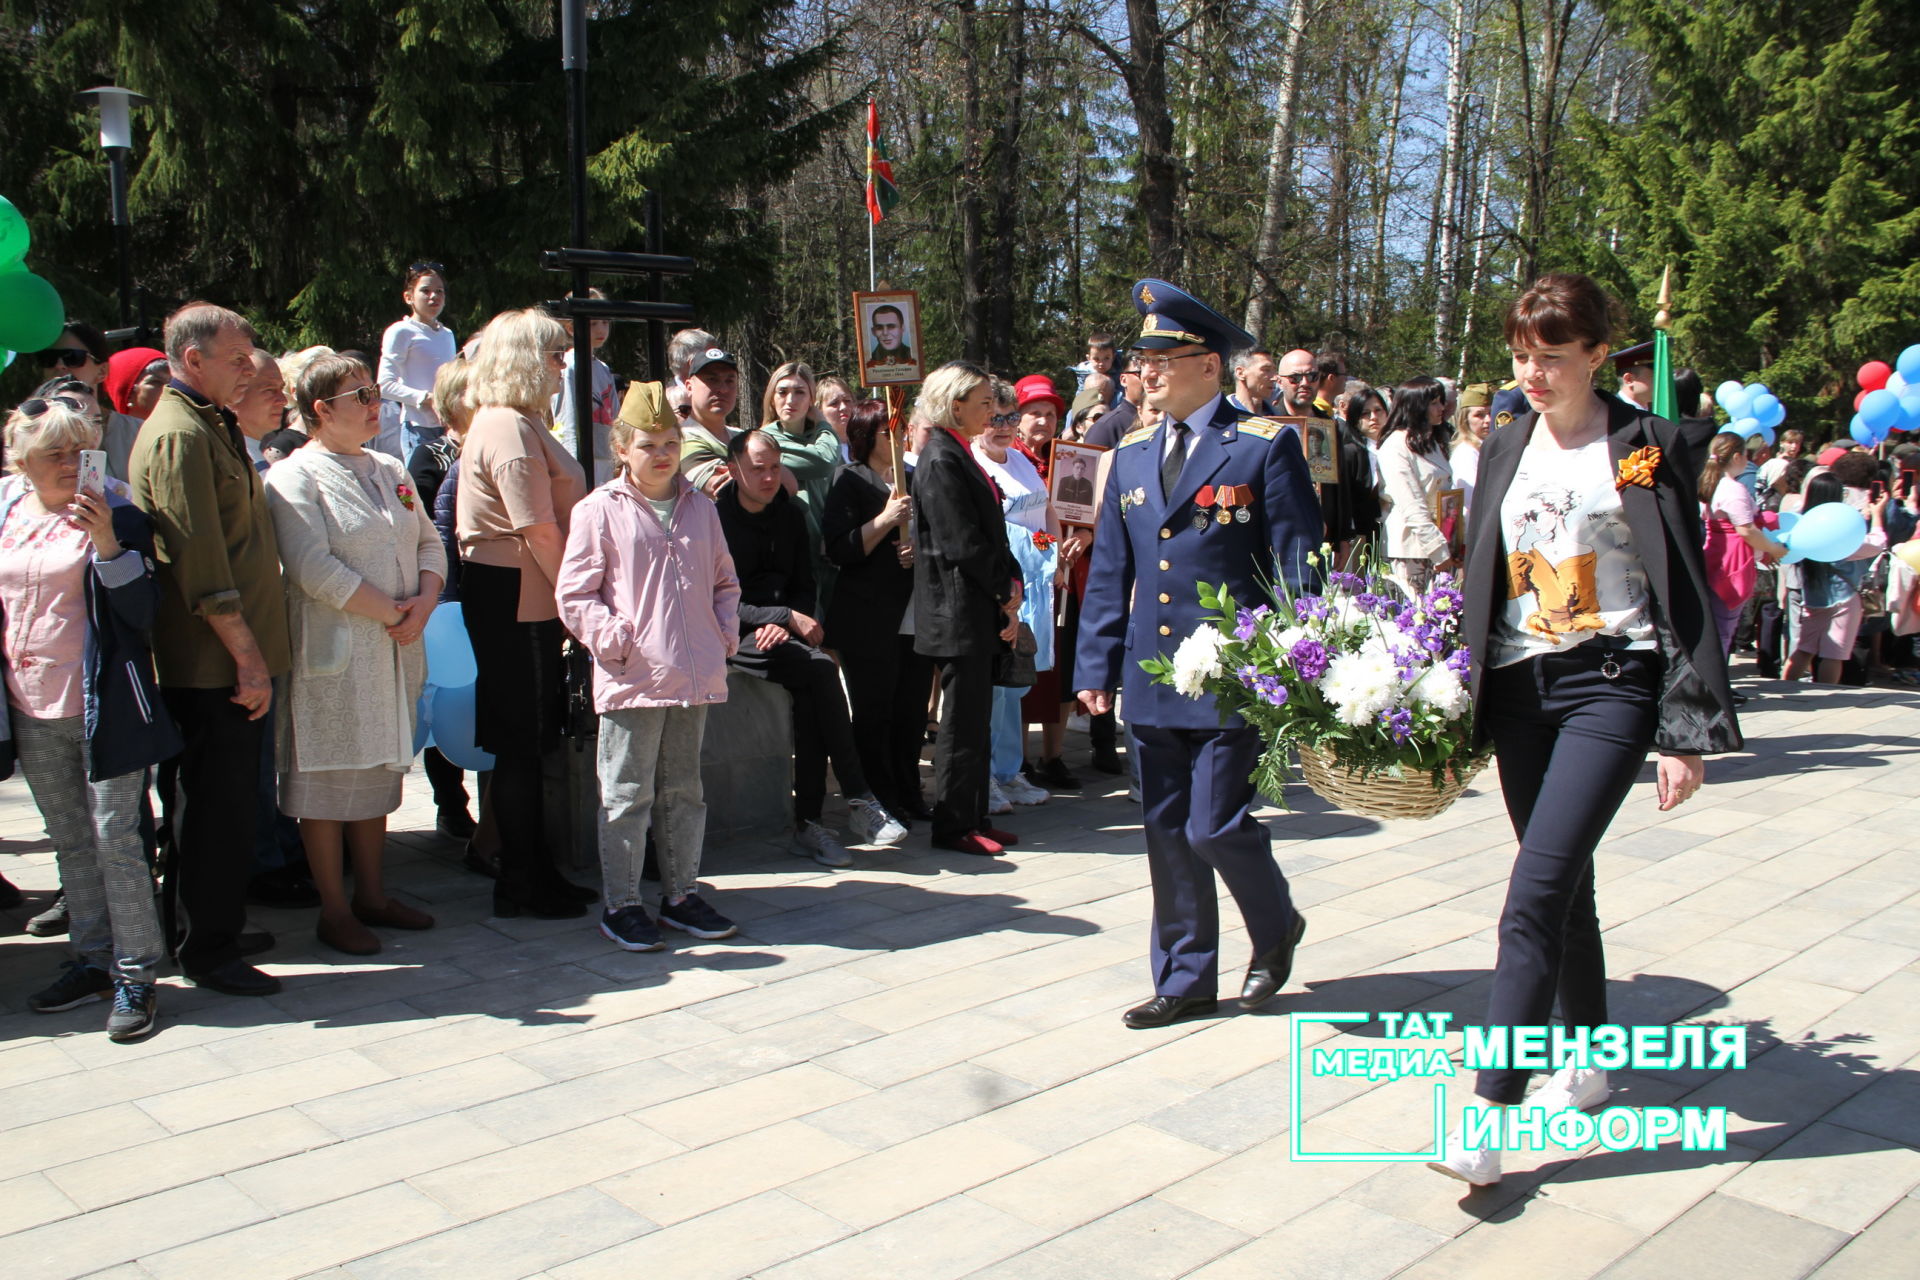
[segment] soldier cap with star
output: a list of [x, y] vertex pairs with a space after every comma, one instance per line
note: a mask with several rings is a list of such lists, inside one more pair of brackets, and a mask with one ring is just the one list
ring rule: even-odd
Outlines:
[[1198, 346], [1225, 358], [1234, 348], [1256, 346], [1252, 335], [1207, 305], [1173, 284], [1157, 279], [1142, 279], [1133, 286], [1133, 302], [1145, 319], [1140, 336], [1133, 346], [1136, 351], [1162, 350], [1182, 346]]
[[1496, 385], [1490, 381], [1464, 385], [1460, 391], [1458, 402], [1461, 408], [1486, 407], [1490, 406]]
[[1607, 362], [1620, 372], [1636, 367], [1653, 365], [1653, 342], [1649, 340], [1610, 353], [1607, 357]]

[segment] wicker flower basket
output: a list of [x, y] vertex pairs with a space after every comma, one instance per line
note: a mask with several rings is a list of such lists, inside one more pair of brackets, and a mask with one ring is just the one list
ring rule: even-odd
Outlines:
[[1437, 788], [1425, 772], [1400, 777], [1379, 773], [1363, 776], [1341, 766], [1332, 754], [1301, 744], [1297, 751], [1304, 780], [1312, 791], [1338, 808], [1361, 815], [1384, 819], [1430, 819], [1444, 812], [1458, 799], [1486, 763], [1486, 756], [1479, 756], [1458, 767], [1449, 767], [1446, 781]]

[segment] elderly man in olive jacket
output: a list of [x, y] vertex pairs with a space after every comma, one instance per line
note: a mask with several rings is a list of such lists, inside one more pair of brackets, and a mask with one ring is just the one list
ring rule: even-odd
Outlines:
[[271, 706], [273, 677], [287, 673], [290, 663], [285, 603], [277, 544], [262, 485], [231, 412], [226, 409], [253, 377], [252, 332], [243, 317], [218, 306], [191, 303], [168, 319], [164, 341], [173, 379], [143, 425], [129, 461], [130, 488], [155, 525], [161, 597], [152, 636], [162, 696], [186, 743], [171, 770], [162, 769], [162, 795], [173, 837], [165, 885], [169, 913], [184, 912], [186, 929], [177, 952], [183, 972], [195, 984], [237, 995], [267, 995], [279, 990], [279, 981], [245, 962], [240, 944], [258, 816], [249, 791], [258, 776], [264, 718]]

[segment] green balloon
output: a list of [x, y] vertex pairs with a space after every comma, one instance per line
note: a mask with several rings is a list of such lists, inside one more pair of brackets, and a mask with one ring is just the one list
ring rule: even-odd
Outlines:
[[30, 230], [24, 217], [7, 197], [0, 196], [0, 269], [22, 260], [30, 245]]
[[17, 269], [0, 271], [0, 348], [16, 351], [42, 351], [57, 340], [64, 324], [64, 307], [56, 290], [46, 281], [30, 271]]

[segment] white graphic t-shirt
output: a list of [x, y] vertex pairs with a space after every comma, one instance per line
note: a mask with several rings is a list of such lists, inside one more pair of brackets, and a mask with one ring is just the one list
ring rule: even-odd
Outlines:
[[1648, 606], [1649, 590], [1644, 567], [1633, 549], [1631, 532], [1624, 516], [1605, 437], [1572, 451], [1529, 444], [1499, 509], [1506, 551], [1506, 605], [1495, 621], [1490, 667], [1506, 666], [1543, 653], [1565, 652], [1597, 633], [1626, 637], [1635, 650], [1657, 647]]

